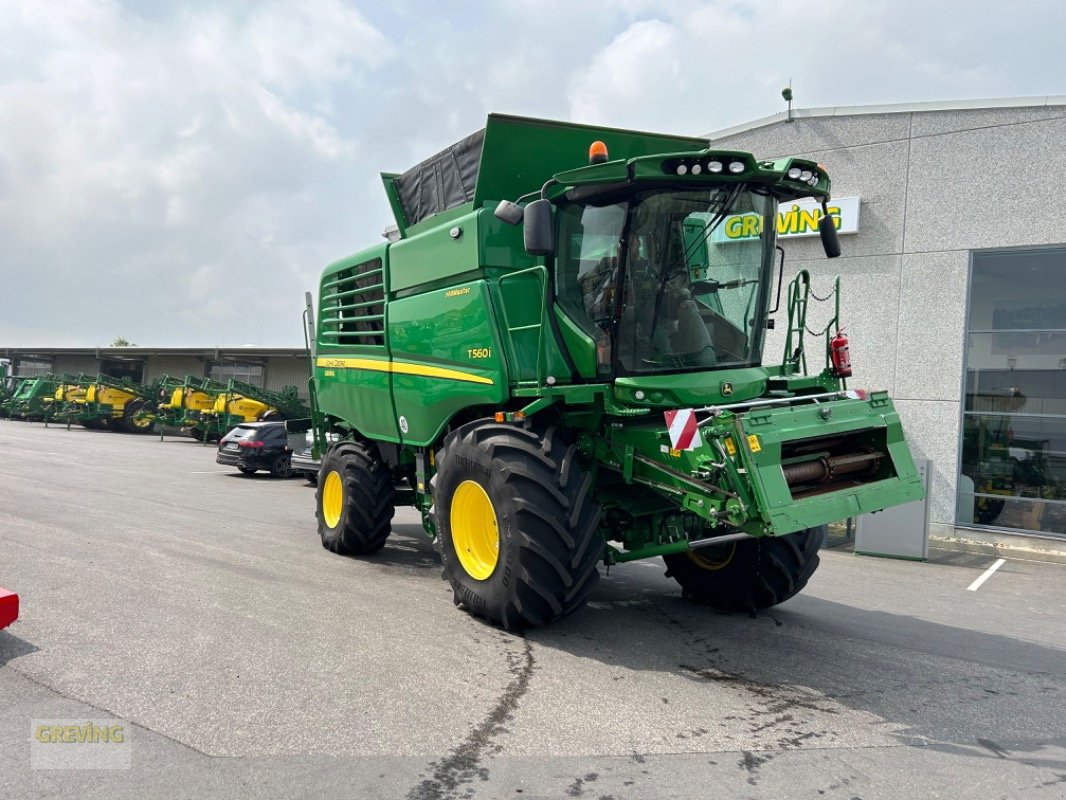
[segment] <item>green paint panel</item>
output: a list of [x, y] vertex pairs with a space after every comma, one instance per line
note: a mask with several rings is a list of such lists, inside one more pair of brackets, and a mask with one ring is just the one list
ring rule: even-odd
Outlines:
[[[738, 402], [758, 398], [766, 392], [767, 371], [760, 367], [713, 370], [682, 374], [650, 375], [617, 378], [615, 382], [615, 398], [620, 402], [635, 405], [663, 406], [669, 408], [701, 406]], [[636, 400], [637, 391], [643, 392], [645, 400]]]
[[[746, 413], [737, 421], [742, 433], [737, 436], [738, 459], [749, 471], [755, 492], [763, 498], [763, 517], [769, 521], [775, 534], [799, 530], [886, 508], [924, 497], [924, 488], [904, 440], [901, 423], [889, 400], [841, 400], [829, 403]], [[796, 496], [786, 482], [782, 466], [784, 456], [795, 451], [797, 441], [809, 442], [812, 449], [819, 442], [832, 442], [835, 438], [855, 443], [857, 451], [870, 449], [888, 453], [873, 480], [825, 492], [814, 491]], [[758, 437], [753, 448], [750, 436]]]
[[402, 439], [410, 445], [427, 445], [433, 442], [449, 419], [460, 410], [474, 406], [499, 407], [509, 395], [508, 374], [497, 320], [486, 281], [479, 280], [390, 302], [388, 330], [394, 361], [410, 368], [425, 367], [459, 373], [468, 379], [393, 373], [393, 387], [396, 415], [405, 417], [408, 428]]
[[[453, 220], [451, 226], [436, 227], [391, 245], [389, 249], [390, 274], [389, 291], [395, 292], [453, 277], [480, 269], [477, 224], [477, 215], [469, 212]], [[458, 231], [458, 236], [451, 235], [453, 230]]]
[[596, 377], [596, 346], [594, 340], [572, 320], [557, 304], [554, 311], [564, 345], [569, 353], [581, 378], [591, 379]]
[[[391, 380], [388, 372], [340, 367], [316, 367], [314, 377], [317, 387], [318, 408], [321, 412], [349, 422], [366, 436], [394, 442], [399, 441], [399, 433], [391, 399]], [[346, 352], [343, 357], [350, 358], [366, 358], [365, 352]]]
[[657, 153], [697, 151], [707, 147], [707, 139], [658, 134], [492, 114], [488, 118], [473, 205], [479, 207], [490, 201], [515, 200], [521, 195], [539, 189], [553, 174], [582, 167], [588, 164], [588, 150], [593, 141], [600, 140], [607, 145], [610, 160], [624, 160]]

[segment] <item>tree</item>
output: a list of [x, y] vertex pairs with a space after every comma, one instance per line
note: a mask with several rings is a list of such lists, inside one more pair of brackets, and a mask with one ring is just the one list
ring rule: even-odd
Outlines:
[[110, 346], [113, 347], [132, 347], [137, 345], [129, 341], [123, 337], [119, 336], [113, 341]]

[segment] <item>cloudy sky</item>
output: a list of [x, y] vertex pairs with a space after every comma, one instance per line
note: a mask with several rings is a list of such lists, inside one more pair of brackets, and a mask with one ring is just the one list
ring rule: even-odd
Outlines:
[[0, 0], [0, 346], [106, 345], [119, 335], [143, 346], [299, 345], [302, 297], [326, 262], [377, 242], [391, 217], [377, 174], [403, 169], [481, 127], [490, 111], [697, 135], [781, 111], [780, 87], [792, 79], [798, 107], [808, 107], [1066, 93], [1062, 32], [1066, 26], [1066, 4], [1055, 1], [999, 3], [871, 2], [852, 0], [659, 0], [342, 1]]

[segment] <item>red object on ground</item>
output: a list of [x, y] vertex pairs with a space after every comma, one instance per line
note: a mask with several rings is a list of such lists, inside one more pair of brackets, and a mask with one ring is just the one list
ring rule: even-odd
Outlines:
[[19, 604], [19, 600], [18, 595], [0, 587], [0, 629], [5, 628], [18, 618]]

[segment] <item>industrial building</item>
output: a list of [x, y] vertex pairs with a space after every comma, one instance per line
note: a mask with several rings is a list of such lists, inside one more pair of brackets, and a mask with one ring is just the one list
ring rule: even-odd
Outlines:
[[[824, 164], [832, 179], [834, 206], [840, 208], [843, 257], [826, 261], [817, 238], [784, 236], [780, 242], [786, 252], [786, 280], [800, 268], [810, 270], [815, 290], [825, 295], [837, 273], [842, 277], [842, 317], [850, 338], [856, 388], [888, 389], [894, 399], [916, 458], [931, 460], [930, 534], [935, 538], [1014, 545], [1022, 535], [1038, 549], [1066, 536], [1066, 234], [1061, 207], [1062, 177], [1066, 172], [1066, 96], [981, 101], [794, 110], [710, 134], [714, 146], [754, 152], [758, 158], [801, 155]], [[768, 343], [768, 361], [775, 361], [783, 324]], [[783, 208], [778, 231], [789, 228]]]

